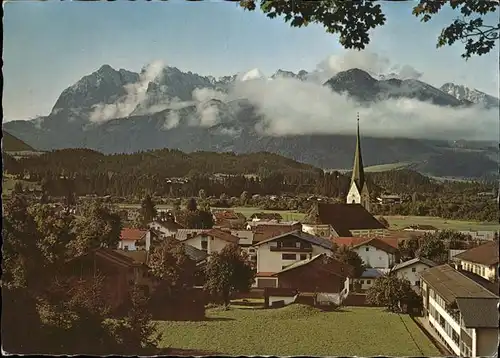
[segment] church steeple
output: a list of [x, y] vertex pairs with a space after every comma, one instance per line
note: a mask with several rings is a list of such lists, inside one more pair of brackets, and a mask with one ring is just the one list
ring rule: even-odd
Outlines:
[[356, 144], [354, 162], [352, 174], [351, 184], [355, 183], [359, 191], [361, 191], [365, 183], [365, 178], [362, 158], [361, 149], [360, 137], [359, 122], [359, 112], [357, 115], [357, 131]]

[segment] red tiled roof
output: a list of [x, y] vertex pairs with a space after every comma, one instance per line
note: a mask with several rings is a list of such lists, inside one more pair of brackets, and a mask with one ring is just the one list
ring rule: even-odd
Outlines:
[[385, 229], [385, 226], [382, 224], [361, 205], [359, 204], [334, 204], [318, 203], [317, 208], [318, 218], [321, 224], [329, 224], [341, 236], [351, 236], [350, 230], [356, 230]]
[[225, 210], [223, 211], [217, 211], [213, 212], [214, 217], [215, 215], [216, 220], [238, 219], [239, 219], [238, 215], [232, 210]]
[[142, 239], [147, 232], [148, 231], [132, 228], [123, 228], [120, 234], [120, 239], [123, 240], [127, 240], [136, 241]]

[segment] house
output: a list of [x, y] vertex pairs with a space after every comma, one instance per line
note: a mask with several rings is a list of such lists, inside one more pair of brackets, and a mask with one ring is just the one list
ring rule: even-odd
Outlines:
[[372, 287], [377, 279], [383, 276], [388, 273], [391, 269], [377, 268], [366, 268], [360, 277], [352, 280], [353, 284], [350, 289], [354, 289], [357, 286], [362, 293]]
[[255, 261], [256, 261], [256, 251], [255, 247], [251, 246], [254, 244], [254, 232], [246, 230], [231, 230], [230, 233], [234, 236], [239, 238], [239, 243], [238, 243], [242, 251], [246, 252], [248, 255], [250, 260]]
[[440, 337], [443, 344], [454, 354], [461, 357], [471, 357], [490, 356], [497, 352], [498, 346], [498, 332], [499, 316], [498, 311], [499, 297], [464, 275], [449, 265], [445, 264], [427, 269], [421, 275], [424, 318], [436, 335]]
[[498, 282], [499, 251], [499, 241], [491, 241], [463, 252], [454, 256], [454, 260], [459, 263], [459, 267], [463, 270], [472, 272], [492, 282]]
[[182, 242], [188, 245], [190, 245], [209, 254], [216, 252], [220, 252], [226, 245], [230, 244], [234, 244], [238, 245], [240, 240], [238, 237], [234, 236], [230, 233], [219, 229], [213, 229], [209, 230], [204, 230], [198, 233], [192, 235], [188, 235]]
[[422, 257], [418, 257], [413, 259], [400, 263], [394, 266], [391, 271], [396, 273], [397, 277], [401, 279], [405, 279], [409, 281], [412, 286], [420, 288], [420, 276], [422, 272], [429, 268], [438, 265], [432, 261]]
[[353, 267], [345, 264], [331, 257], [324, 253], [320, 253], [310, 258], [296, 262], [286, 267], [272, 276], [277, 278], [277, 284], [279, 288], [283, 288], [296, 289], [300, 292], [329, 294], [332, 299], [336, 295], [336, 305], [340, 304], [349, 292], [349, 278], [353, 276]]
[[142, 240], [145, 242], [145, 249], [149, 250], [151, 243], [151, 232], [148, 230], [144, 230], [132, 228], [125, 228], [121, 230], [120, 236], [120, 240], [118, 245], [118, 249], [128, 251], [133, 251], [138, 249], [137, 243]]
[[103, 281], [104, 297], [106, 297], [107, 303], [113, 312], [119, 309], [127, 300], [129, 296], [131, 288], [136, 285], [148, 292], [148, 285], [143, 278], [147, 276], [147, 268], [142, 264], [122, 254], [126, 251], [115, 250], [106, 248], [100, 248], [91, 251], [84, 255], [75, 258], [69, 261], [65, 266], [65, 274], [80, 280], [91, 279], [98, 275], [102, 275]]
[[339, 238], [337, 237], [332, 239], [335, 244], [339, 246], [345, 245], [351, 248], [360, 256], [364, 263], [366, 265], [373, 268], [391, 268], [397, 261], [398, 257], [397, 240], [393, 239], [384, 240], [383, 238]]
[[308, 223], [307, 227], [314, 227], [319, 225], [323, 227], [329, 226], [330, 231], [329, 236], [340, 237], [349, 237], [353, 236], [357, 237], [374, 236], [383, 236], [387, 231], [386, 227], [382, 224], [362, 206], [359, 204], [348, 204], [336, 203], [332, 204], [322, 203], [314, 203], [309, 215], [315, 218], [313, 223]]
[[470, 235], [473, 240], [477, 240], [490, 241], [494, 240], [496, 236], [496, 231], [489, 231], [485, 230], [481, 231], [461, 230], [459, 232], [465, 235]]
[[417, 225], [412, 225], [408, 226], [403, 229], [404, 231], [408, 231], [422, 233], [430, 233], [432, 234], [437, 232], [438, 230], [439, 229], [431, 225], [425, 225], [415, 224]]
[[305, 260], [321, 253], [332, 255], [332, 251], [333, 245], [331, 241], [327, 240], [297, 230], [286, 233], [253, 244], [257, 251], [257, 263], [256, 267], [257, 271], [255, 286], [260, 288], [267, 287], [277, 287], [277, 277], [273, 275], [295, 262]]
[[284, 219], [283, 218], [281, 214], [277, 213], [270, 213], [261, 212], [257, 213], [253, 213], [250, 217], [251, 220], [255, 222], [257, 222], [263, 220], [274, 220], [278, 222], [279, 222]]
[[230, 228], [234, 228], [243, 227], [247, 218], [243, 214], [235, 212], [234, 210], [218, 209], [212, 209], [212, 213], [215, 225], [221, 227]]
[[353, 204], [362, 206], [365, 210], [369, 212], [371, 204], [370, 201], [370, 195], [367, 182], [365, 176], [362, 158], [359, 125], [359, 117], [358, 115], [357, 124], [357, 131], [355, 152], [354, 159], [351, 182], [349, 190], [347, 195], [346, 202], [348, 205]]
[[379, 197], [377, 197], [377, 202], [382, 205], [400, 204], [402, 201], [400, 196], [398, 195], [382, 195]]
[[172, 220], [167, 220], [163, 221], [154, 221], [148, 224], [148, 228], [152, 229], [159, 233], [162, 238], [171, 237], [175, 237], [176, 234], [178, 230], [183, 228], [183, 226]]

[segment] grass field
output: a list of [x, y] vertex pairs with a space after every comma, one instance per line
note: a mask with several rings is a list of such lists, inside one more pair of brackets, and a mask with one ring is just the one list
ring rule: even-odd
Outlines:
[[323, 312], [304, 305], [292, 305], [281, 309], [231, 309], [227, 311], [207, 310], [207, 320], [199, 322], [161, 322], [160, 327], [165, 332], [162, 343], [164, 347], [205, 350], [227, 355], [275, 355], [282, 356], [291, 355], [328, 356], [438, 356], [439, 352], [408, 316], [388, 313], [379, 308], [347, 307], [342, 311], [334, 312]]
[[500, 224], [496, 223], [486, 223], [466, 221], [451, 220], [435, 217], [406, 216], [383, 216], [388, 220], [391, 229], [401, 229], [407, 226], [416, 224], [425, 225], [431, 225], [441, 229], [464, 230], [491, 231], [495, 231], [500, 230]]

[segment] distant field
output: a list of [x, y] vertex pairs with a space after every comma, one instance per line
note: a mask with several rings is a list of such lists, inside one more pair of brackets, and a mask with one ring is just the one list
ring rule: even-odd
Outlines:
[[400, 169], [406, 168], [412, 165], [414, 163], [410, 162], [399, 162], [395, 163], [386, 164], [371, 166], [364, 168], [365, 172], [381, 172]]
[[288, 356], [304, 355], [309, 356], [439, 356], [439, 352], [408, 316], [389, 313], [379, 308], [347, 307], [338, 312], [323, 312], [304, 305], [293, 305], [278, 309], [253, 309], [207, 310], [207, 320], [199, 322], [182, 322], [166, 321], [160, 322], [160, 327], [165, 333], [162, 343], [163, 347], [204, 350], [218, 353], [222, 355], [265, 355]]
[[500, 230], [500, 224], [496, 223], [486, 223], [466, 221], [451, 220], [435, 217], [406, 216], [383, 216], [388, 220], [391, 229], [401, 229], [407, 226], [419, 224], [422, 225], [432, 225], [439, 229], [463, 230], [480, 231], [495, 231]]
[[298, 221], [302, 220], [306, 214], [295, 211], [289, 210], [285, 211], [273, 210], [262, 210], [258, 208], [252, 207], [234, 207], [230, 208], [236, 212], [240, 212], [248, 218], [253, 214], [258, 212], [271, 213], [280, 213], [285, 221]]

